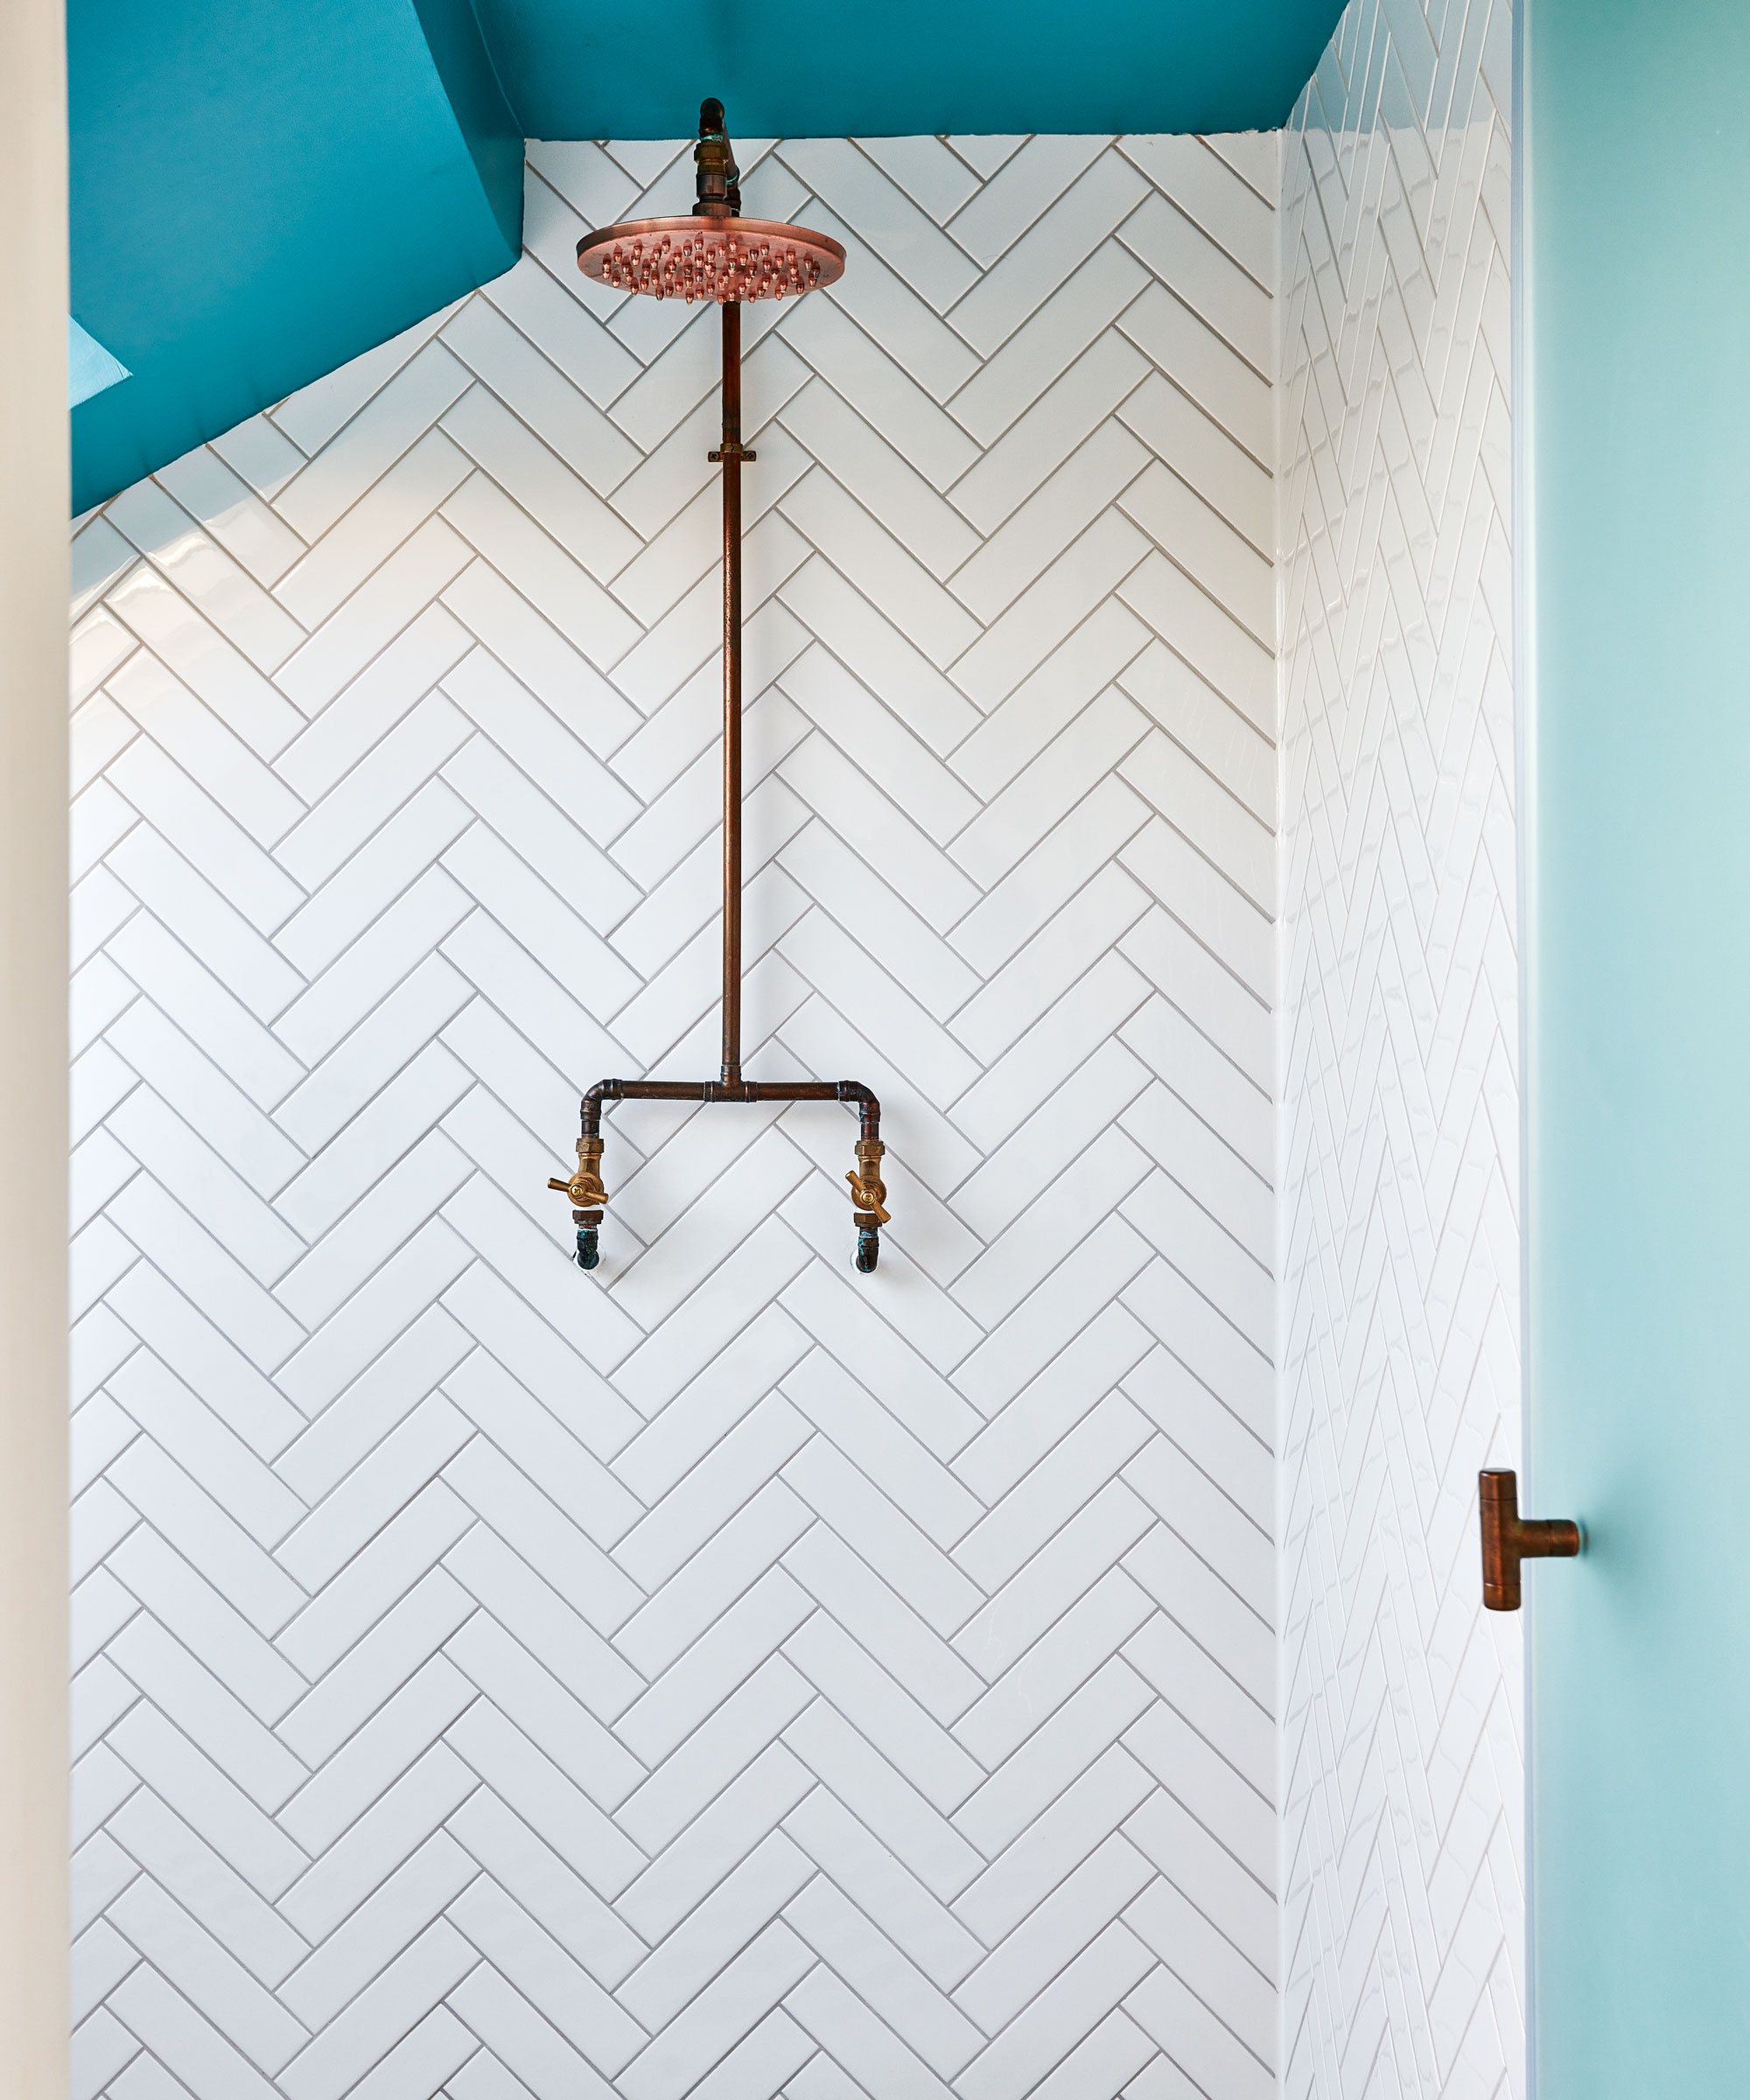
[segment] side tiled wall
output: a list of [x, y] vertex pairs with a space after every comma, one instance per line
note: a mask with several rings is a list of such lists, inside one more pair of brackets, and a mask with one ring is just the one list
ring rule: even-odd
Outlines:
[[1475, 1564], [1476, 1469], [1515, 1461], [1519, 1432], [1516, 901], [1510, 587], [1508, 205], [1511, 38], [1508, 0], [1354, 0], [1296, 110], [1284, 148], [1280, 488], [1284, 697], [1282, 1524], [1284, 2093], [1295, 2100], [1520, 2094], [1524, 2082], [1519, 1622], [1482, 1614]]
[[585, 292], [571, 261], [584, 228], [683, 201], [690, 166], [677, 145], [532, 148], [527, 257], [488, 290], [120, 497], [77, 538], [77, 1642], [78, 2100], [766, 2100], [1269, 2096], [1277, 2031], [1273, 1259], [1276, 711], [1272, 359], [1276, 139], [797, 140], [747, 154], [749, 210], [824, 227], [851, 251], [844, 286], [748, 326], [748, 1035], [754, 1073], [859, 1076], [885, 1099], [893, 1222], [874, 1278], [852, 1275], [843, 1110], [612, 1113], [603, 1268], [581, 1275], [547, 1175], [567, 1162], [579, 1087], [603, 1074], [714, 1070], [718, 850], [713, 315]]

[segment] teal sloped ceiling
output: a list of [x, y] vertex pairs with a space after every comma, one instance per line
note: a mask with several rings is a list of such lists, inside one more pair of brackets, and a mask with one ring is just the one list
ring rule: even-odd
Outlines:
[[131, 374], [72, 410], [74, 512], [80, 512], [509, 268], [520, 250], [522, 132], [499, 86], [467, 0], [155, 0], [149, 8], [112, 0], [70, 0], [68, 17], [72, 304], [74, 316]]

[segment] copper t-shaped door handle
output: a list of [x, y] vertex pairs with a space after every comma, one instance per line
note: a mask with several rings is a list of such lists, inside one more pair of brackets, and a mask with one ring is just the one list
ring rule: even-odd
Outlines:
[[1479, 1476], [1484, 1606], [1495, 1611], [1516, 1611], [1522, 1607], [1521, 1561], [1526, 1558], [1577, 1556], [1582, 1549], [1580, 1527], [1572, 1520], [1523, 1520], [1517, 1512], [1516, 1474], [1512, 1470], [1483, 1470]]

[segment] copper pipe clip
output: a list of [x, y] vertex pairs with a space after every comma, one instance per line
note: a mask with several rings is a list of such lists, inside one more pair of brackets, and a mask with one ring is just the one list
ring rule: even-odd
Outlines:
[[885, 1152], [885, 1145], [878, 1139], [860, 1138], [854, 1146], [859, 1167], [846, 1174], [859, 1226], [889, 1224], [891, 1215], [884, 1208], [886, 1191], [879, 1172], [879, 1162]]
[[1526, 1520], [1519, 1517], [1516, 1473], [1510, 1470], [1483, 1470], [1479, 1476], [1480, 1510], [1484, 1607], [1504, 1612], [1519, 1610], [1522, 1605], [1521, 1562], [1528, 1558], [1574, 1557], [1581, 1552], [1584, 1542], [1580, 1526], [1572, 1520]]
[[721, 448], [709, 452], [707, 455], [709, 463], [720, 463], [726, 458], [744, 462], [753, 462], [757, 460], [757, 452], [746, 447], [738, 439], [726, 440]]
[[578, 1166], [569, 1181], [550, 1177], [547, 1187], [567, 1195], [576, 1209], [599, 1209], [607, 1201], [607, 1194], [600, 1178], [598, 1167], [603, 1150], [603, 1141], [599, 1136], [580, 1138], [577, 1145]]

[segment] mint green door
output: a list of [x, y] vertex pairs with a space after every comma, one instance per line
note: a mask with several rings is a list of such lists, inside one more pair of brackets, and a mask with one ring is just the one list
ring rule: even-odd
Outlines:
[[1750, 2094], [1750, 0], [1522, 0], [1521, 521], [1527, 1124], [1527, 1513], [1580, 1517], [1590, 1540], [1586, 1558], [1529, 1571], [1532, 2025], [1537, 2100], [1740, 2100]]

